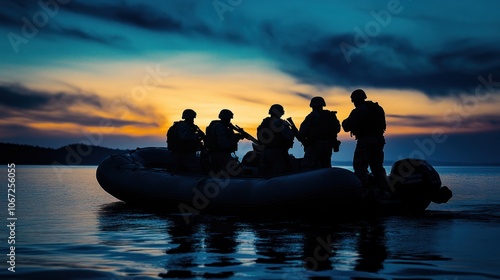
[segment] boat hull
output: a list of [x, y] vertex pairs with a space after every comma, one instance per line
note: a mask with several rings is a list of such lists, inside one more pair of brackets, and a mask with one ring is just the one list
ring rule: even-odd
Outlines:
[[166, 148], [142, 148], [126, 153], [107, 157], [97, 168], [96, 175], [98, 182], [105, 191], [118, 199], [130, 204], [156, 208], [165, 211], [186, 214], [198, 214], [204, 212], [211, 212], [227, 214], [254, 214], [258, 213], [273, 214], [304, 214], [311, 216], [322, 217], [326, 215], [339, 217], [369, 213], [397, 214], [404, 213], [418, 213], [424, 211], [431, 202], [444, 203], [451, 197], [451, 191], [446, 187], [442, 187], [438, 173], [426, 162], [421, 160], [405, 159], [395, 163], [388, 178], [389, 186], [392, 192], [381, 192], [374, 188], [363, 188], [357, 176], [349, 170], [333, 167], [266, 178], [250, 177], [230, 177], [221, 175], [184, 174], [172, 171], [175, 165], [171, 154]]
[[[105, 191], [118, 199], [128, 203], [159, 207], [164, 210], [197, 213], [204, 211], [213, 211], [229, 213], [242, 212], [272, 212], [276, 213], [299, 212], [308, 213], [312, 212], [320, 214], [329, 211], [352, 209], [358, 209], [362, 204], [362, 193], [361, 182], [351, 171], [339, 168], [331, 168], [267, 178], [255, 178], [214, 176], [171, 173], [167, 168], [150, 167], [152, 161], [155, 166], [168, 166], [170, 158], [168, 150], [160, 148], [148, 148], [134, 151], [130, 153], [108, 157], [97, 168], [96, 176], [99, 183]], [[166, 160], [160, 163], [161, 158]]]

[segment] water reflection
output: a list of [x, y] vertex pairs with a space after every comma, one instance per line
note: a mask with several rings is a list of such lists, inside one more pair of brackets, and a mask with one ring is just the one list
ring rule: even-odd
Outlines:
[[173, 247], [164, 251], [167, 255], [178, 256], [175, 258], [168, 258], [165, 267], [167, 269], [167, 273], [162, 276], [169, 277], [175, 278], [180, 277], [190, 277], [191, 273], [190, 268], [197, 266], [196, 254], [201, 251], [203, 247], [202, 242], [202, 233], [199, 225], [193, 224], [186, 225], [181, 219], [175, 218], [166, 219], [167, 224], [169, 225], [166, 230], [166, 235], [168, 235]]
[[98, 213], [99, 229], [102, 243], [111, 246], [125, 247], [124, 251], [135, 251], [138, 264], [143, 262], [145, 255], [156, 256], [160, 259], [164, 267], [159, 267], [159, 276], [166, 278], [191, 277], [223, 277], [252, 275], [258, 277], [286, 278], [303, 276], [318, 272], [331, 270], [376, 272], [382, 269], [387, 254], [384, 220], [358, 221], [343, 223], [324, 222], [278, 218], [260, 218], [200, 215], [192, 218], [190, 223], [186, 224], [184, 218], [179, 215], [158, 213], [132, 208], [120, 202], [103, 205]]
[[388, 255], [386, 244], [385, 227], [383, 223], [372, 222], [361, 228], [360, 229], [359, 237], [357, 241], [357, 249], [359, 256], [354, 270], [373, 272], [377, 272], [383, 268], [383, 264]]

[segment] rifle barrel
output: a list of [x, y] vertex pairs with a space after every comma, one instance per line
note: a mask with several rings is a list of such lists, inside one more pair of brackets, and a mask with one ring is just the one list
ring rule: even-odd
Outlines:
[[299, 141], [303, 144], [304, 144], [304, 140], [300, 134], [298, 129], [293, 121], [294, 120], [290, 117], [286, 119], [290, 125], [292, 131], [294, 135], [297, 139]]
[[253, 142], [254, 144], [259, 145], [260, 145], [259, 141], [254, 137], [248, 133], [242, 128], [237, 125], [235, 125], [231, 124], [231, 128], [239, 133], [243, 135], [243, 137]]

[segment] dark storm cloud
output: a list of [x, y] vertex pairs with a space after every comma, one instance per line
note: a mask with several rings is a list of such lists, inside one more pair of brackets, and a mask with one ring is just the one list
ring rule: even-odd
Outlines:
[[1, 14], [12, 15], [22, 15], [22, 14], [26, 15], [31, 11], [36, 9], [39, 8], [37, 1], [25, 0], [12, 1], [4, 0], [5, 1], [1, 1], [2, 9], [0, 12]]
[[[193, 18], [185, 18], [178, 19], [171, 10], [165, 11], [162, 7], [157, 7], [141, 3], [135, 4], [96, 3], [91, 5], [89, 2], [82, 2], [74, 1], [65, 6], [65, 9], [74, 13], [91, 17], [102, 20], [117, 22], [127, 25], [147, 30], [164, 32], [183, 33], [198, 33], [207, 35], [211, 35], [212, 31], [206, 26]], [[178, 6], [170, 5], [174, 9], [178, 9], [184, 5], [182, 2], [177, 2]], [[168, 3], [162, 3], [162, 5], [169, 5]]]
[[113, 47], [124, 48], [128, 48], [128, 40], [124, 37], [117, 35], [100, 35], [94, 31], [92, 32], [88, 32], [78, 28], [66, 27], [58, 26], [54, 26], [49, 29], [51, 33], [65, 37], [73, 38], [87, 41], [94, 42]]
[[[30, 89], [22, 85], [14, 84], [0, 84], [0, 107], [3, 111], [3, 119], [16, 118], [24, 118], [39, 122], [62, 123], [73, 123], [86, 126], [97, 126], [103, 121], [103, 117], [88, 113], [76, 112], [72, 111], [71, 106], [88, 106], [96, 110], [107, 110], [103, 105], [100, 97], [91, 93], [78, 93], [58, 92], [54, 93]], [[106, 118], [105, 120], [112, 123], [114, 127], [131, 126], [141, 127], [158, 126], [155, 122], [148, 123], [144, 122], [126, 120], [118, 118]], [[144, 109], [129, 106], [123, 109], [145, 116], [158, 117], [148, 108]], [[52, 112], [57, 112], [57, 114], [52, 114]]]
[[105, 119], [102, 117], [94, 115], [87, 115], [68, 111], [55, 115], [47, 114], [44, 112], [32, 112], [28, 114], [29, 117], [38, 121], [44, 122], [57, 123], [68, 123], [66, 122], [74, 123], [85, 126], [97, 126], [101, 124], [104, 120], [110, 123], [115, 127], [131, 126], [140, 127], [154, 127], [159, 125], [155, 123], [148, 123], [136, 121], [125, 120], [117, 118], [107, 118]]
[[[36, 34], [40, 33], [46, 35], [56, 35], [65, 38], [72, 38], [97, 43], [114, 47], [126, 48], [128, 41], [126, 38], [118, 35], [104, 35], [95, 30], [88, 31], [75, 27], [70, 27], [75, 22], [65, 22], [59, 25], [56, 19], [59, 12], [60, 11], [68, 8], [64, 5], [57, 5], [57, 8], [51, 5], [41, 5], [42, 1], [12, 1], [3, 6], [0, 12], [0, 24], [5, 27], [8, 27], [9, 31], [19, 36], [23, 35], [23, 29], [29, 23], [29, 32], [32, 33], [32, 28], [36, 28]], [[35, 15], [43, 15], [47, 21], [46, 25], [39, 26], [34, 22], [41, 20], [42, 16], [35, 17]], [[56, 3], [55, 1], [49, 3]]]
[[86, 104], [98, 108], [102, 107], [100, 99], [96, 94], [73, 94], [65, 92], [49, 93], [49, 92], [33, 90], [18, 84], [0, 84], [0, 94], [2, 97], [0, 100], [0, 105], [17, 109], [24, 109], [45, 110], [66, 108], [66, 107], [77, 104]]
[[449, 122], [445, 121], [442, 117], [431, 116], [427, 115], [404, 115], [386, 114], [386, 118], [389, 123], [389, 125], [393, 127], [398, 126], [424, 127], [432, 128], [439, 127], [445, 127], [449, 126]]
[[182, 29], [182, 23], [161, 12], [153, 7], [140, 4], [131, 5], [122, 3], [117, 5], [106, 3], [99, 3], [91, 4], [88, 2], [83, 2], [73, 1], [64, 8], [75, 13], [106, 20], [115, 21], [145, 29], [152, 30], [166, 30], [170, 31]]
[[496, 131], [500, 130], [500, 120], [499, 115], [490, 114], [482, 115], [476, 115], [464, 116], [444, 114], [441, 116], [417, 115], [405, 115], [387, 114], [386, 116], [389, 126], [395, 127], [396, 126], [405, 126], [429, 128], [434, 128], [438, 127], [443, 128], [458, 129], [469, 129], [477, 131]]
[[20, 124], [0, 124], [0, 132], [2, 132], [2, 138], [7, 138], [12, 137], [16, 135], [22, 135], [26, 137], [34, 137], [38, 134], [39, 135], [43, 135], [43, 131], [28, 127], [28, 126]]
[[290, 59], [280, 66], [283, 71], [290, 74], [300, 81], [309, 84], [323, 86], [368, 87], [395, 89], [409, 89], [422, 91], [430, 96], [443, 96], [463, 92], [474, 93], [475, 88], [480, 84], [479, 75], [486, 77], [491, 73], [495, 77], [500, 76], [500, 50], [487, 43], [471, 46], [462, 41], [450, 43], [448, 48], [443, 50], [421, 50], [402, 38], [382, 36], [372, 40], [370, 45], [351, 53], [348, 60], [340, 45], [351, 39], [349, 35], [339, 35], [322, 39], [310, 44], [282, 48], [288, 51]]
[[99, 3], [72, 1], [63, 8], [66, 10], [81, 15], [101, 20], [113, 22], [118, 22], [125, 25], [156, 32], [163, 33], [174, 33], [192, 37], [197, 36], [206, 39], [233, 44], [240, 44], [250, 43], [250, 38], [238, 28], [243, 26], [238, 24], [237, 28], [228, 28], [225, 26], [213, 26], [214, 20], [207, 20], [206, 23], [201, 15], [199, 18], [195, 12], [197, 6], [203, 6], [215, 14], [213, 10], [212, 3], [195, 1], [163, 2], [154, 2], [160, 6], [154, 6], [147, 3], [128, 4], [124, 3], [117, 4], [113, 2], [109, 3]]
[[476, 116], [464, 117], [460, 122], [456, 122], [451, 125], [460, 126], [476, 130], [481, 130], [500, 131], [500, 116], [492, 114], [487, 114], [485, 115], [480, 115]]
[[264, 104], [268, 104], [263, 101], [258, 99], [252, 98], [251, 96], [235, 95], [231, 97], [233, 98], [233, 99], [248, 103], [255, 104], [263, 105]]
[[293, 94], [304, 99], [309, 101], [309, 99], [310, 101], [312, 97], [315, 97], [313, 95], [305, 93], [297, 92], [293, 92]]
[[4, 10], [0, 10], [0, 24], [3, 26], [10, 26], [10, 27], [19, 25], [20, 21], [12, 16]]
[[386, 118], [392, 118], [397, 120], [401, 120], [418, 121], [425, 121], [435, 117], [434, 116], [416, 115], [404, 115], [390, 114], [386, 114]]
[[[242, 47], [257, 49], [281, 71], [292, 76], [299, 82], [319, 87], [336, 86], [349, 88], [366, 87], [385, 89], [395, 89], [418, 90], [432, 97], [447, 96], [462, 93], [472, 93], [480, 83], [478, 77], [492, 75], [493, 81], [500, 80], [500, 51], [498, 47], [498, 35], [471, 40], [471, 34], [465, 34], [461, 37], [446, 37], [446, 31], [454, 26], [455, 19], [425, 15], [408, 15], [404, 19], [420, 24], [436, 25], [443, 34], [443, 38], [433, 42], [433, 49], [424, 49], [419, 43], [420, 34], [409, 34], [403, 30], [398, 33], [381, 33], [356, 43], [356, 32], [349, 28], [341, 30], [332, 25], [317, 25], [303, 17], [264, 17], [250, 5], [238, 7], [235, 13], [224, 22], [220, 22], [211, 1], [152, 1], [144, 2], [80, 1], [74, 0], [64, 5], [60, 9], [80, 16], [76, 27], [63, 26], [51, 23], [45, 32], [112, 46], [122, 46], [135, 40], [131, 35], [104, 35], [101, 30], [84, 30], [85, 19], [116, 23], [160, 34], [171, 33], [191, 38], [191, 48], [198, 49], [204, 45], [201, 40], [233, 46], [234, 54]], [[22, 1], [6, 6], [6, 10], [17, 15], [4, 17], [0, 20], [8, 25], [19, 18], [40, 9], [36, 1]], [[259, 9], [279, 10], [282, 5], [266, 2]], [[472, 20], [469, 29], [473, 30], [473, 24], [481, 25], [485, 23]], [[167, 43], [160, 40], [153, 47], [160, 48]], [[182, 45], [183, 50], [189, 51], [190, 46]], [[175, 48], [169, 42], [168, 47]], [[1, 12], [7, 16], [11, 13]]]

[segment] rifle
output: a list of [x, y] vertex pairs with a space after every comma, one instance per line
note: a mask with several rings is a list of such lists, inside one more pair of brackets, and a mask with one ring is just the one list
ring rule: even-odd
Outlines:
[[260, 146], [261, 145], [259, 141], [254, 137], [248, 133], [242, 128], [237, 125], [230, 124], [229, 124], [231, 128], [232, 129], [236, 131], [242, 135], [245, 139], [249, 140], [255, 144]]
[[297, 139], [298, 140], [305, 146], [306, 146], [306, 139], [305, 139], [300, 135], [299, 131], [296, 126], [291, 117], [287, 118], [287, 120], [290, 125], [290, 127], [294, 135]]
[[198, 144], [201, 152], [206, 152], [206, 148], [205, 147], [202, 143], [205, 137], [205, 134], [198, 126], [193, 124], [189, 126], [192, 132], [196, 135]]

